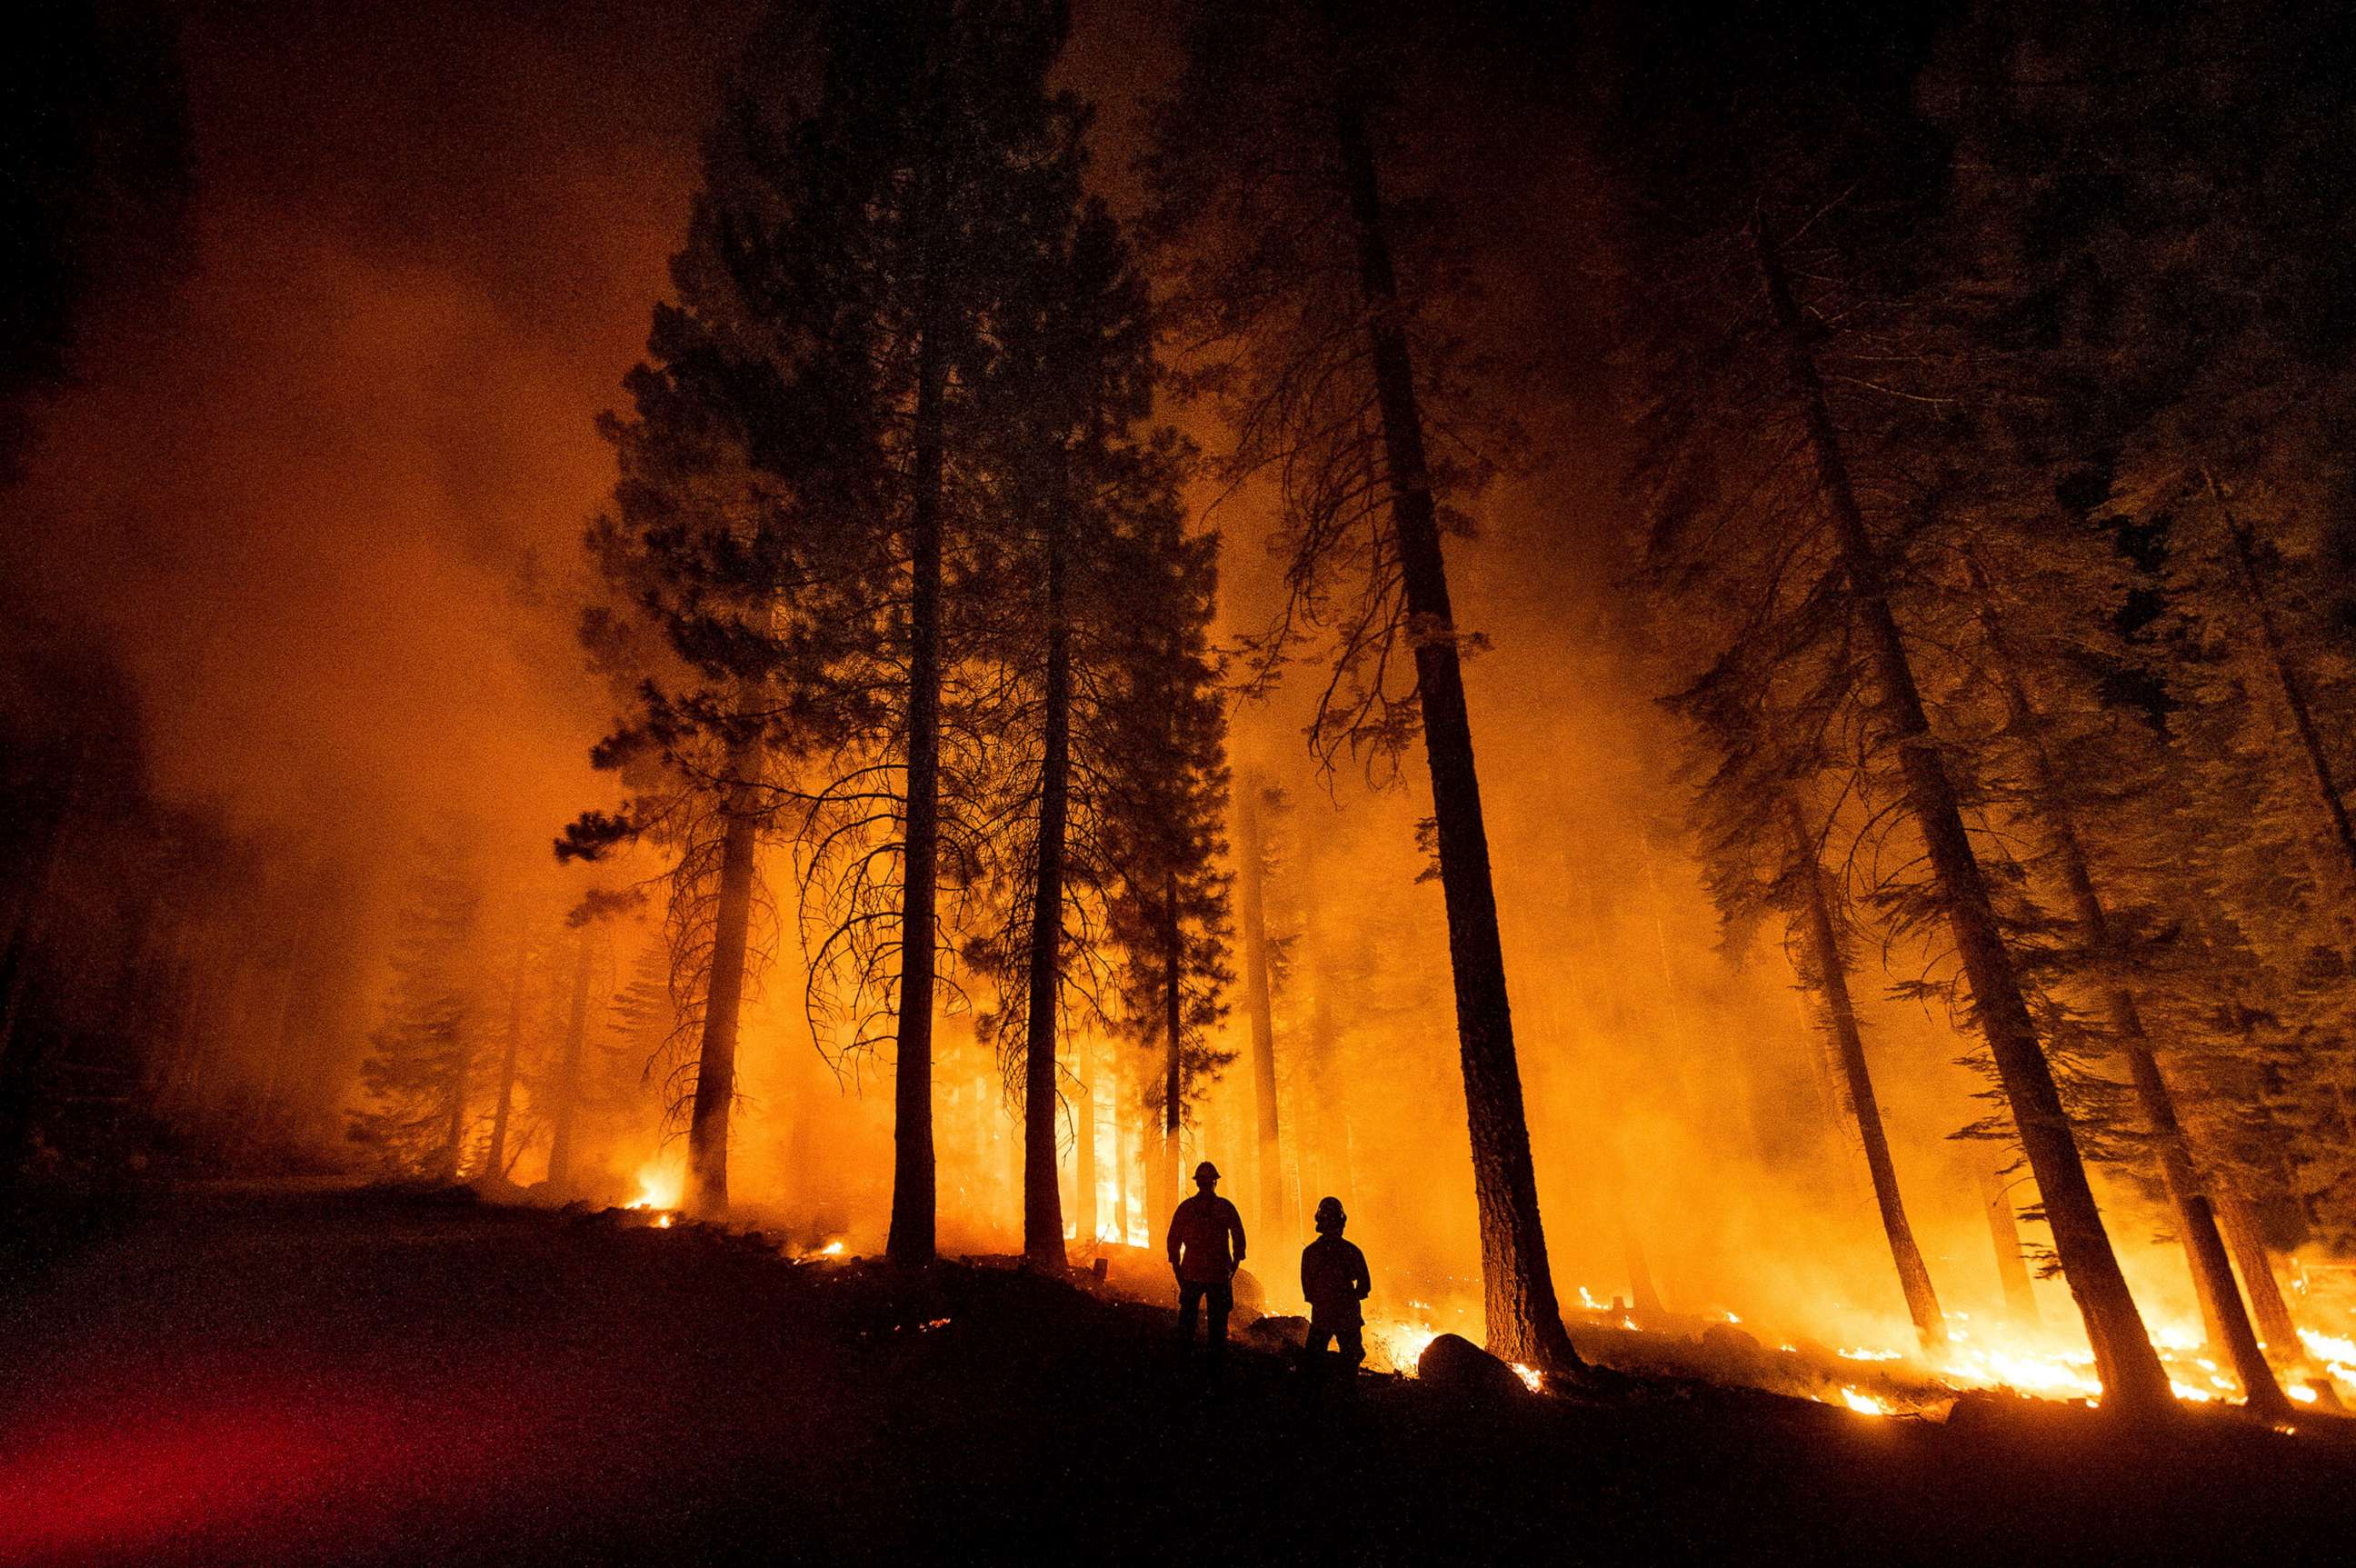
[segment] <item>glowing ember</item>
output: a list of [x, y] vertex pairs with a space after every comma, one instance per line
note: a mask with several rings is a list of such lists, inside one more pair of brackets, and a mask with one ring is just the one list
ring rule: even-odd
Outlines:
[[666, 1229], [670, 1228], [674, 1222], [674, 1217], [671, 1213], [666, 1212], [659, 1215], [655, 1223], [657, 1228]]
[[1531, 1367], [1518, 1362], [1510, 1364], [1512, 1369], [1533, 1393], [1543, 1391], [1543, 1374]]
[[1851, 1410], [1859, 1413], [1873, 1416], [1886, 1416], [1892, 1413], [1892, 1407], [1882, 1399], [1845, 1385], [1840, 1391], [1842, 1402]]

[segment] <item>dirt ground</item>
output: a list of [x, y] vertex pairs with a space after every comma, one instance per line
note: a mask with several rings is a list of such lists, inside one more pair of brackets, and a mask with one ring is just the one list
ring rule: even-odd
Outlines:
[[1278, 1357], [1240, 1350], [1213, 1385], [1173, 1356], [1167, 1313], [997, 1269], [946, 1265], [915, 1280], [863, 1264], [794, 1263], [750, 1240], [601, 1219], [382, 1194], [187, 1191], [146, 1194], [110, 1233], [0, 1285], [0, 1562], [34, 1563], [467, 1564], [974, 1561], [1180, 1562], [2345, 1562], [2356, 1512], [2356, 1445], [2198, 1416], [2172, 1434], [2130, 1437], [2083, 1410], [1967, 1406], [1947, 1423], [1873, 1418], [1799, 1400], [1685, 1384], [1633, 1384], [1598, 1401], [1526, 1395], [1482, 1404], [1394, 1377], [1312, 1386]]

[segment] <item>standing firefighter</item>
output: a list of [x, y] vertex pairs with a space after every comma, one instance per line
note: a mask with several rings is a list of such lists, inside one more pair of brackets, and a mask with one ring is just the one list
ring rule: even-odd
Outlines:
[[1234, 1305], [1232, 1279], [1247, 1254], [1245, 1232], [1236, 1206], [1215, 1193], [1220, 1173], [1206, 1160], [1196, 1167], [1197, 1193], [1178, 1205], [1169, 1227], [1166, 1250], [1177, 1279], [1180, 1305], [1178, 1329], [1182, 1346], [1192, 1346], [1198, 1307], [1207, 1302], [1209, 1318], [1207, 1338], [1210, 1359], [1215, 1368], [1224, 1357], [1228, 1317]]
[[1306, 1359], [1312, 1369], [1321, 1364], [1329, 1340], [1337, 1346], [1344, 1375], [1353, 1373], [1364, 1359], [1362, 1301], [1369, 1294], [1371, 1281], [1366, 1261], [1361, 1250], [1342, 1236], [1347, 1218], [1339, 1200], [1330, 1196], [1322, 1199], [1313, 1217], [1319, 1238], [1303, 1250], [1301, 1268], [1301, 1290], [1312, 1311], [1305, 1348]]

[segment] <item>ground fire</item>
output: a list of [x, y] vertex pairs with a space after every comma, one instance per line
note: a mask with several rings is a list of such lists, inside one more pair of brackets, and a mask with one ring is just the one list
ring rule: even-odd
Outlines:
[[2348, 1552], [2356, 1417], [2356, 34], [2313, 0], [1652, 6], [1246, 0], [85, 1], [10, 40], [0, 136], [0, 1560], [65, 1563], [1795, 1557], [2190, 1559]]

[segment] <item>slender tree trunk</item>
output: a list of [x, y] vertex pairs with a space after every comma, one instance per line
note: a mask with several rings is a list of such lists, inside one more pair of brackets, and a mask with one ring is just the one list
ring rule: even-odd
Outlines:
[[566, 1031], [555, 1087], [556, 1094], [547, 1180], [560, 1192], [569, 1187], [572, 1177], [573, 1149], [580, 1099], [581, 1058], [584, 1039], [593, 950], [590, 926], [583, 924], [577, 944]]
[[1320, 897], [1322, 868], [1313, 854], [1303, 856], [1300, 903], [1301, 918], [1295, 972], [1302, 975], [1309, 1013], [1295, 1072], [1303, 1087], [1298, 1120], [1303, 1207], [1310, 1208], [1328, 1195], [1352, 1201], [1343, 1152], [1344, 1090], [1335, 1069], [1338, 1043], [1328, 950]]
[[1273, 1236], [1282, 1222], [1281, 1133], [1273, 1039], [1271, 991], [1265, 916], [1265, 844], [1260, 819], [1261, 783], [1257, 775], [1246, 774], [1239, 789], [1237, 860], [1245, 968], [1246, 994], [1257, 1122], [1258, 1224]]
[[1308, 1143], [1317, 1199], [1331, 1195], [1348, 1203], [1354, 1197], [1349, 1163], [1345, 1080], [1337, 1065], [1339, 1051], [1338, 1028], [1332, 1003], [1333, 983], [1313, 929], [1305, 933], [1311, 947], [1312, 996], [1306, 1065], [1311, 1086]]
[[2030, 761], [2033, 801], [2068, 891], [2081, 938], [2103, 971], [2098, 986], [2106, 1021], [2127, 1063], [2137, 1101], [2147, 1122], [2211, 1341], [2224, 1350], [2244, 1384], [2253, 1411], [2276, 1418], [2291, 1411], [2263, 1354], [2233, 1274], [2231, 1262], [2174, 1103], [2131, 993], [2115, 978], [2123, 966], [2057, 765], [2045, 740], [2042, 717], [2029, 697], [1987, 575], [1976, 559], [1966, 553], [1965, 564], [2010, 725]]
[[1335, 102], [1336, 140], [1356, 229], [1361, 286], [1368, 310], [1371, 356], [1391, 490], [1390, 509], [1415, 659], [1448, 927], [1481, 1238], [1487, 1348], [1502, 1358], [1558, 1373], [1581, 1366], [1562, 1323], [1547, 1252], [1514, 1037], [1486, 836], [1454, 625], [1408, 347], [1404, 331], [1373, 156], [1357, 97], [1346, 90]]
[[1162, 935], [1166, 970], [1164, 1022], [1166, 1036], [1161, 1158], [1165, 1203], [1174, 1207], [1181, 1192], [1182, 1135], [1185, 1087], [1183, 1053], [1183, 932], [1179, 914], [1176, 874], [1165, 874]]
[[945, 368], [937, 328], [927, 325], [919, 342], [911, 522], [912, 577], [903, 902], [895, 1073], [894, 1184], [886, 1256], [902, 1266], [921, 1266], [935, 1260], [937, 1241], [936, 1163], [932, 1121], [933, 1015], [936, 968], [941, 643], [942, 521]]
[[2334, 777], [2315, 723], [2307, 693], [2290, 661], [2271, 607], [2255, 575], [2250, 531], [2233, 512], [2209, 469], [2201, 469], [2203, 484], [2225, 521], [2232, 575], [2251, 613], [2266, 671], [2284, 706], [2299, 749], [2302, 770], [2313, 789], [2325, 831], [2351, 888], [2356, 888], [2356, 834], [2342, 790]]
[[2022, 1251], [2015, 1210], [2002, 1176], [1991, 1161], [1981, 1166], [1978, 1176], [1985, 1210], [1988, 1220], [1997, 1265], [2009, 1316], [2021, 1324], [2040, 1321], [2032, 1283]]
[[1112, 1112], [1114, 1200], [1115, 1211], [1114, 1226], [1119, 1245], [1127, 1246], [1130, 1237], [1130, 1216], [1136, 1198], [1142, 1150], [1133, 1156], [1130, 1140], [1132, 1107], [1141, 1101], [1141, 1095], [1131, 1094], [1131, 1068], [1125, 1059], [1127, 1053], [1115, 1050], [1108, 1075], [1109, 1105]]
[[1952, 779], [1929, 728], [1909, 655], [1891, 610], [1877, 552], [1862, 519], [1800, 316], [1773, 246], [1762, 227], [1753, 227], [1755, 254], [1778, 330], [1849, 587], [1852, 612], [1879, 689], [1882, 717], [1896, 745], [1910, 811], [1923, 839], [1979, 1019], [2040, 1191], [2064, 1274], [2083, 1316], [2110, 1409], [2133, 1415], [2172, 1411], [2175, 1398], [2115, 1258], [1966, 829]]
[[2276, 1360], [2294, 1367], [2305, 1365], [2308, 1359], [2275, 1274], [2270, 1256], [2247, 1202], [2226, 1182], [2217, 1183], [2217, 1209], [2224, 1235], [2250, 1298], [2258, 1330]]
[[1084, 1248], [1092, 1249], [1098, 1240], [1100, 1231], [1097, 1138], [1095, 1050], [1083, 1035], [1077, 1052], [1078, 1080], [1076, 1089], [1075, 1230]]
[[519, 935], [511, 973], [510, 1005], [501, 1062], [486, 1176], [503, 1179], [507, 1172], [507, 1141], [512, 1107], [513, 1089], [519, 1064], [522, 1030], [522, 999], [528, 940]]
[[1066, 600], [1066, 543], [1063, 509], [1051, 504], [1045, 526], [1045, 632], [1044, 712], [1029, 973], [1025, 1069], [1023, 1206], [1025, 1257], [1033, 1267], [1061, 1272], [1066, 1265], [1057, 1171], [1057, 1030], [1062, 973], [1063, 901], [1069, 768], [1070, 648]]
[[1924, 1352], [1935, 1355], [1944, 1349], [1948, 1338], [1933, 1282], [1906, 1215], [1847, 982], [1847, 972], [1815, 843], [1797, 797], [1787, 791], [1783, 803], [1803, 898], [1802, 921], [1849, 1108], [1859, 1136], [1877, 1205], [1910, 1315]]
[[758, 805], [749, 777], [758, 755], [749, 746], [732, 752], [713, 941], [689, 1133], [684, 1208], [697, 1218], [722, 1218], [730, 1205], [727, 1169], [737, 1044], [745, 971], [757, 843]]
[[450, 1072], [444, 1090], [445, 1122], [443, 1148], [439, 1161], [440, 1173], [444, 1180], [456, 1181], [463, 1165], [466, 1102], [472, 1063], [471, 1050], [465, 1037], [466, 1024], [462, 1019], [452, 1026]]

